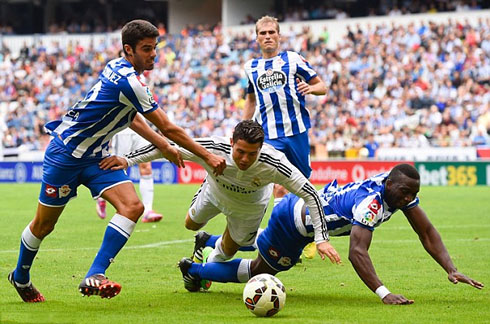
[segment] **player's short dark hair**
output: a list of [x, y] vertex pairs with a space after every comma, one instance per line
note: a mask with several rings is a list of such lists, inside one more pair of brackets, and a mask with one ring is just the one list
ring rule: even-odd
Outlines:
[[416, 168], [413, 166], [409, 164], [398, 164], [391, 170], [388, 176], [388, 179], [392, 179], [390, 180], [395, 181], [397, 180], [403, 175], [415, 180], [420, 180], [420, 176]]
[[258, 143], [263, 144], [265, 137], [264, 131], [261, 125], [255, 121], [251, 120], [245, 120], [238, 123], [235, 128], [233, 134], [233, 142], [235, 143], [240, 139], [244, 140], [248, 143], [253, 144]]
[[145, 20], [136, 19], [129, 22], [124, 25], [121, 31], [121, 35], [124, 54], [128, 54], [124, 48], [125, 43], [126, 44], [130, 45], [133, 50], [136, 48], [137, 43], [143, 39], [151, 37], [158, 37], [159, 33], [157, 27]]

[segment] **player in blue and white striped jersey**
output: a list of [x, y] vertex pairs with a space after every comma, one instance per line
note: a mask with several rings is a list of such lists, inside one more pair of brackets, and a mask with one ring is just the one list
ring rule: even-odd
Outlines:
[[310, 148], [308, 136], [308, 130], [311, 126], [309, 112], [305, 105], [305, 94], [322, 95], [326, 94], [326, 86], [309, 64], [300, 54], [290, 51], [279, 52], [280, 27], [276, 19], [266, 15], [256, 22], [256, 37], [262, 54], [261, 58], [250, 60], [243, 65], [249, 81], [244, 112], [244, 119], [254, 119], [260, 123], [264, 129], [266, 137], [265, 141], [286, 154], [287, 159], [292, 163], [309, 179], [311, 173], [310, 160]]
[[45, 300], [43, 295], [31, 284], [29, 272], [42, 240], [52, 231], [68, 200], [76, 197], [78, 186], [82, 184], [89, 188], [94, 198], [103, 197], [115, 207], [116, 213], [109, 223], [100, 249], [79, 289], [83, 295], [98, 295], [104, 298], [115, 297], [122, 288], [118, 283], [108, 280], [105, 275], [106, 270], [119, 251], [126, 243], [143, 211], [143, 206], [136, 193], [133, 185], [124, 171], [101, 170], [98, 164], [108, 153], [108, 143], [113, 135], [129, 126], [160, 149], [165, 157], [179, 166], [184, 166], [179, 152], [164, 139], [150, 128], [138, 112], [153, 123], [164, 135], [203, 158], [213, 171], [220, 175], [226, 166], [224, 159], [209, 152], [190, 138], [183, 129], [170, 122], [163, 110], [158, 107], [149, 88], [139, 80], [139, 75], [145, 70], [153, 70], [156, 51], [158, 29], [149, 22], [141, 20], [135, 20], [126, 24], [121, 32], [124, 57], [113, 60], [106, 65], [97, 82], [91, 89], [84, 99], [76, 103], [61, 120], [48, 123], [46, 127], [53, 137], [45, 153], [42, 184], [36, 215], [33, 220], [24, 230], [21, 237], [21, 245], [17, 266], [9, 275], [9, 280], [25, 302], [41, 302]]
[[[481, 290], [483, 284], [472, 279], [457, 271], [437, 231], [431, 223], [423, 210], [419, 206], [418, 192], [420, 187], [420, 176], [413, 166], [406, 164], [396, 165], [389, 173], [384, 173], [359, 182], [350, 183], [339, 189], [335, 180], [319, 191], [322, 201], [330, 236], [350, 235], [349, 259], [358, 274], [365, 284], [382, 299], [384, 304], [410, 304], [414, 302], [401, 295], [393, 294], [383, 285], [376, 273], [368, 252], [374, 229], [391, 218], [397, 210], [402, 210], [426, 250], [442, 267], [448, 274], [448, 278], [452, 283], [463, 282]], [[184, 258], [179, 265], [183, 272], [193, 277], [198, 286], [200, 280], [209, 280], [221, 282], [246, 282], [255, 275], [262, 273], [274, 274], [289, 270], [298, 260], [304, 247], [312, 240], [312, 228], [308, 209], [300, 198], [292, 194], [288, 194], [274, 208], [267, 227], [259, 234], [255, 246], [260, 252], [255, 260], [236, 259], [226, 263], [207, 263], [203, 265]], [[198, 236], [207, 238], [205, 245], [213, 247], [219, 236], [203, 235]]]

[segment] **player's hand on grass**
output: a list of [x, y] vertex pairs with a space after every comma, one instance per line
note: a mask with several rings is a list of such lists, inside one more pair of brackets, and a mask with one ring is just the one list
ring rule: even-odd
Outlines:
[[470, 285], [478, 289], [482, 289], [484, 287], [483, 283], [476, 281], [457, 271], [453, 271], [455, 272], [450, 272], [448, 275], [448, 280], [453, 283], [456, 284], [459, 282], [465, 283]]
[[213, 173], [215, 176], [222, 175], [226, 166], [226, 160], [222, 157], [218, 156], [214, 154], [209, 154], [209, 155], [205, 160], [206, 163], [214, 170]]
[[390, 293], [391, 294], [386, 295], [382, 300], [384, 304], [398, 305], [402, 305], [413, 304], [414, 302], [414, 300], [410, 300], [406, 299], [403, 295], [399, 295]]
[[117, 170], [126, 169], [128, 166], [127, 160], [125, 158], [118, 156], [112, 156], [105, 158], [99, 163], [99, 167], [104, 170], [109, 170], [107, 169], [113, 170]]
[[340, 264], [341, 260], [339, 255], [335, 248], [329, 243], [329, 242], [326, 241], [319, 243], [317, 245], [317, 250], [322, 259], [323, 260], [324, 260], [326, 255], [329, 259], [330, 259], [332, 263]]

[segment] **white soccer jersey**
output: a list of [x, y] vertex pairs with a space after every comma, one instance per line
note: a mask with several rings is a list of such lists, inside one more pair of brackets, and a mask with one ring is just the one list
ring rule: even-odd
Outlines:
[[248, 78], [249, 84], [247, 93], [255, 93], [256, 99], [256, 109], [253, 117], [258, 123], [262, 125], [267, 139], [296, 135], [304, 132], [311, 127], [309, 113], [305, 106], [305, 96], [298, 92], [296, 78], [298, 78], [308, 82], [317, 75], [308, 62], [301, 56], [295, 52], [288, 51], [279, 53], [276, 57], [268, 59], [259, 58], [250, 60], [245, 63], [244, 68]]
[[[196, 139], [197, 142], [211, 152], [226, 159], [227, 166], [223, 175], [215, 176], [212, 169], [200, 158], [185, 149], [178, 147], [183, 159], [197, 162], [207, 170], [208, 174], [206, 179], [212, 190], [216, 206], [226, 215], [237, 214], [256, 219], [258, 215], [262, 216], [267, 206], [272, 193], [272, 184], [276, 183], [281, 185], [291, 192], [304, 199], [305, 203], [309, 209], [315, 233], [315, 241], [320, 242], [328, 240], [328, 233], [320, 197], [313, 186], [303, 174], [287, 160], [284, 154], [265, 142], [256, 160], [246, 171], [239, 170], [232, 157], [232, 148], [229, 138], [223, 137], [206, 138]], [[152, 144], [146, 147], [126, 155], [129, 166], [144, 162], [148, 162], [163, 157], [162, 153]]]

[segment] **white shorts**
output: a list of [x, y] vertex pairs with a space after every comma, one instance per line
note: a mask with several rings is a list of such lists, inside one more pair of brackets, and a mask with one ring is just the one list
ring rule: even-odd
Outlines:
[[122, 156], [135, 150], [141, 148], [150, 144], [148, 141], [135, 132], [129, 128], [128, 128], [114, 135], [112, 139], [111, 146], [112, 146], [113, 154], [120, 156]]
[[[241, 246], [248, 246], [253, 244], [257, 235], [258, 230], [265, 212], [265, 208], [263, 213], [258, 214], [256, 218], [251, 218], [249, 214], [245, 220], [238, 214], [230, 215], [226, 215], [227, 225], [230, 235], [234, 242]], [[212, 201], [210, 198], [211, 193], [209, 189], [209, 185], [205, 180], [194, 196], [188, 211], [190, 218], [195, 222], [199, 224], [204, 224], [222, 212]]]

